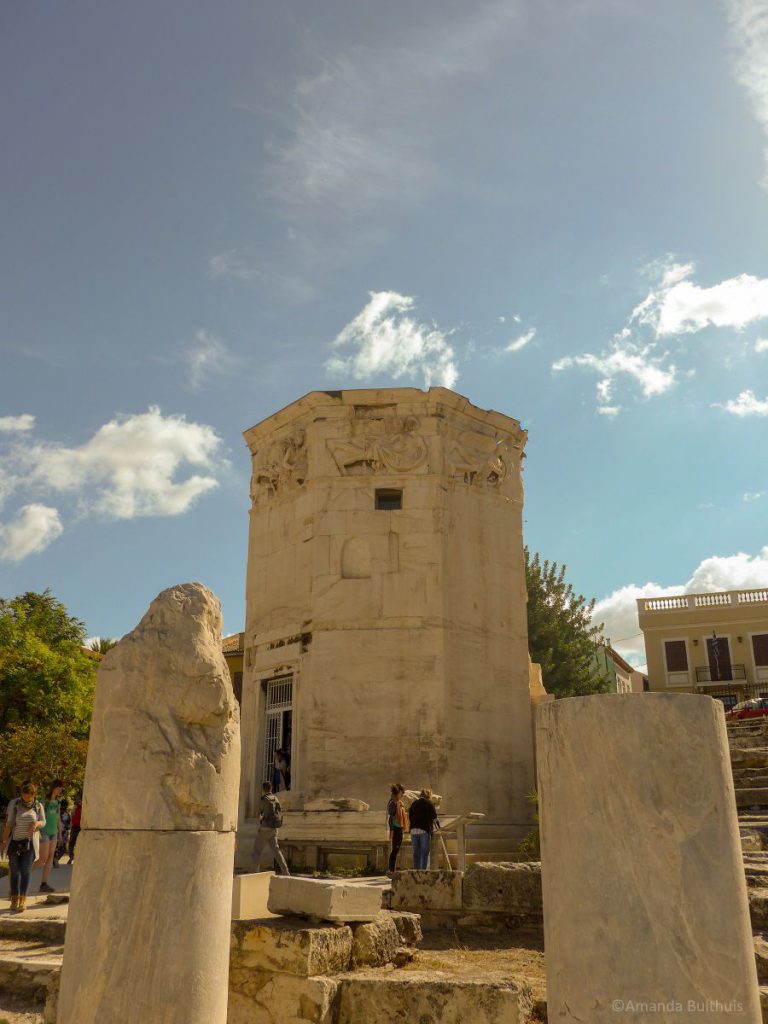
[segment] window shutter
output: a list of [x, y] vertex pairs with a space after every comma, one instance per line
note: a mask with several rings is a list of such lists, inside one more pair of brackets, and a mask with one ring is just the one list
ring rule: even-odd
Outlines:
[[667, 670], [670, 672], [688, 671], [688, 664], [686, 646], [685, 641], [679, 640], [665, 642], [665, 649]]
[[755, 663], [757, 666], [768, 666], [768, 634], [758, 634], [752, 636], [752, 641]]

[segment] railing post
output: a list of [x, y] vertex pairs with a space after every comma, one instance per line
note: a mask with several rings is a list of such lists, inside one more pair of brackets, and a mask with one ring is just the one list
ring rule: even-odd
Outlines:
[[466, 820], [463, 816], [456, 822], [457, 850], [457, 870], [464, 873], [466, 858], [466, 838], [465, 834]]

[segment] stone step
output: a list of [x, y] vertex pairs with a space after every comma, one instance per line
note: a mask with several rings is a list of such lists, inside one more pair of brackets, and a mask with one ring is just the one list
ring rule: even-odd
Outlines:
[[43, 918], [27, 914], [20, 915], [0, 914], [0, 939], [8, 939], [43, 943], [53, 945], [63, 945], [65, 936], [66, 924], [66, 919], [60, 918]]
[[748, 892], [750, 915], [753, 931], [758, 932], [763, 932], [768, 931], [768, 887], [749, 887]]
[[44, 942], [2, 938], [0, 942], [0, 991], [26, 996], [39, 1002], [44, 1002], [51, 991], [57, 988], [63, 954], [63, 947]]
[[765, 768], [768, 764], [768, 750], [765, 743], [765, 738], [762, 738], [760, 744], [747, 743], [740, 739], [738, 743], [730, 743], [730, 756], [731, 768], [735, 769], [742, 768]]
[[742, 851], [746, 854], [755, 855], [766, 852], [766, 837], [760, 830], [749, 828], [740, 828], [740, 834]]
[[745, 768], [733, 770], [733, 779], [735, 788], [757, 788], [768, 787], [768, 768]]
[[760, 808], [764, 807], [768, 809], [768, 787], [762, 788], [740, 789], [735, 788], [736, 804], [738, 809]]

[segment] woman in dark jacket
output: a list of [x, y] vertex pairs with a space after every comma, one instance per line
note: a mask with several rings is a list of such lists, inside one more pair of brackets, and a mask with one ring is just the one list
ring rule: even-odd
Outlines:
[[439, 828], [436, 810], [431, 800], [432, 794], [431, 789], [426, 788], [421, 790], [419, 797], [414, 801], [408, 811], [413, 859], [414, 870], [427, 870], [429, 865], [431, 838], [432, 833], [435, 827]]

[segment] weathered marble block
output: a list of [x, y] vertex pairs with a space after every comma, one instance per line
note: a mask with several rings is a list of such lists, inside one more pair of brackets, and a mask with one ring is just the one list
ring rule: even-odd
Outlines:
[[434, 973], [408, 971], [394, 977], [390, 974], [361, 972], [344, 976], [340, 981], [336, 1024], [390, 1024], [394, 1021], [413, 1022], [421, 1024], [527, 1024], [533, 1005], [533, 997], [527, 985], [510, 981], [491, 985], [457, 978], [436, 978]]
[[381, 888], [362, 884], [351, 884], [335, 880], [302, 878], [274, 875], [270, 882], [268, 908], [271, 913], [285, 915], [297, 915], [331, 921], [346, 922], [373, 920], [381, 910]]
[[90, 736], [83, 808], [83, 827], [93, 829], [143, 829], [236, 831], [240, 764], [239, 710], [221, 648], [221, 613], [217, 598], [201, 584], [188, 583], [163, 591], [152, 603], [140, 623], [107, 654], [100, 666]]
[[545, 937], [549, 1019], [564, 1022], [647, 1024], [653, 1017], [671, 1024], [701, 1019], [754, 1024], [761, 1019], [753, 949], [725, 724], [720, 706], [708, 696], [648, 693], [563, 699], [539, 708], [536, 741], [538, 765]]
[[410, 910], [416, 913], [442, 911], [462, 911], [462, 889], [463, 873], [444, 870], [436, 871], [409, 871], [396, 871], [392, 884], [391, 910]]
[[328, 975], [349, 969], [353, 940], [350, 927], [310, 926], [301, 918], [276, 918], [265, 921], [240, 922], [232, 926], [232, 947], [230, 963], [232, 967], [246, 967], [301, 976]]
[[423, 938], [420, 915], [415, 913], [401, 911], [391, 912], [391, 917], [395, 924], [402, 944], [408, 946], [414, 946], [421, 942]]
[[[76, 865], [73, 872], [58, 1020], [67, 1024], [127, 1024], [136, 1020], [161, 1024], [209, 1024], [225, 1020], [231, 920], [229, 904], [235, 837], [233, 833], [193, 832], [119, 832], [83, 831], [78, 840]], [[206, 971], [190, 971], [190, 964], [205, 963]]]
[[354, 925], [351, 955], [353, 966], [383, 966], [392, 962], [400, 943], [400, 936], [392, 914], [383, 910], [373, 921]]
[[542, 919], [542, 902], [541, 865], [537, 863], [487, 863], [479, 862], [469, 866], [465, 872], [463, 884], [463, 906], [465, 911], [498, 913], [510, 916], [528, 917]]
[[239, 775], [239, 711], [221, 649], [221, 607], [215, 595], [200, 583], [186, 583], [161, 592], [137, 626], [107, 655], [98, 675], [85, 778], [82, 828], [74, 873], [57, 1012], [58, 1024], [222, 1024], [226, 1021], [233, 868]]
[[234, 876], [232, 895], [232, 921], [244, 921], [260, 919], [268, 916], [267, 904], [270, 878], [274, 875], [274, 871], [240, 874]]
[[334, 1008], [339, 983], [336, 979], [327, 977], [301, 977], [278, 973], [261, 971], [250, 968], [234, 968], [230, 973], [230, 989], [227, 1020], [227, 1024], [336, 1024]]

